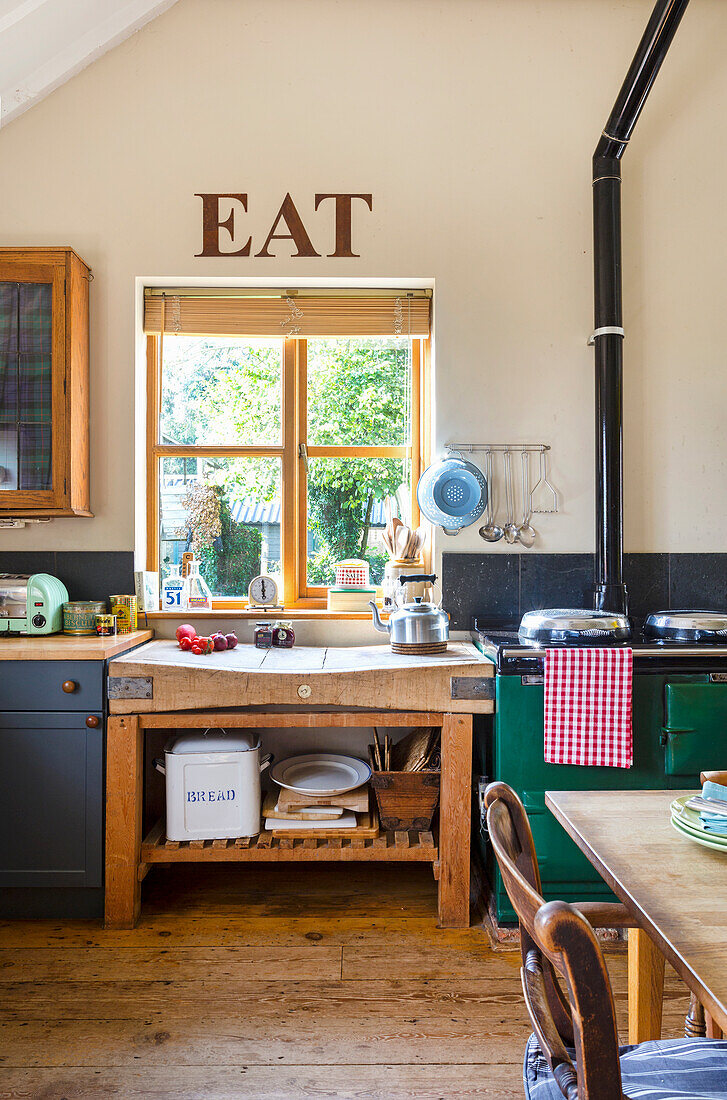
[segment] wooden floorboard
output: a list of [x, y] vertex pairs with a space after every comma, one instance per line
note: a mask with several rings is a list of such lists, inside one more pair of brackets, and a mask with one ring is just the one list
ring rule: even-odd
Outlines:
[[[105, 931], [97, 921], [0, 922], [0, 1096], [5, 1100], [84, 1100], [97, 1097], [154, 1100], [234, 1100], [239, 1097], [272, 1100], [450, 1100], [483, 1097], [504, 1100], [522, 1096], [521, 1057], [530, 1030], [521, 1000], [518, 952], [491, 948], [482, 928], [449, 932], [436, 928], [436, 886], [428, 867], [231, 867], [154, 868], [145, 883], [142, 919], [136, 931]], [[681, 982], [670, 972], [665, 994], [664, 1035], [680, 1035], [688, 1000]], [[615, 1000], [624, 1035], [626, 1018], [626, 957], [622, 950], [608, 955]]]
[[341, 1066], [301, 1065], [294, 1067], [220, 1067], [212, 1074], [206, 1069], [180, 1067], [170, 1080], [169, 1071], [156, 1069], [132, 1070], [0, 1071], [0, 1094], [6, 1100], [83, 1100], [89, 1097], [112, 1097], [118, 1100], [292, 1100], [449, 1100], [523, 1100], [521, 1065], [500, 1066], [494, 1077], [483, 1073], [479, 1066]]

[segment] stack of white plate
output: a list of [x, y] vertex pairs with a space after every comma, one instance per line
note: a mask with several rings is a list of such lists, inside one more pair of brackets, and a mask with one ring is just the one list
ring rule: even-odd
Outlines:
[[688, 795], [675, 798], [670, 807], [672, 827], [679, 833], [697, 843], [716, 851], [727, 853], [727, 817], [725, 818], [724, 833], [705, 829], [699, 812], [686, 806], [692, 795]]

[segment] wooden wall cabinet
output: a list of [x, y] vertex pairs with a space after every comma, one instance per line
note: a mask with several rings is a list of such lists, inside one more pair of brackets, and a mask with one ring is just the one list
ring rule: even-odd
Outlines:
[[0, 248], [0, 517], [90, 516], [89, 505], [89, 268], [71, 248]]

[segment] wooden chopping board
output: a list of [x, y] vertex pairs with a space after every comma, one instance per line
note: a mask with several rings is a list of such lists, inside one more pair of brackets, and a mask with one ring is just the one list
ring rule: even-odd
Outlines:
[[296, 839], [316, 838], [321, 839], [351, 838], [364, 839], [374, 839], [379, 836], [380, 829], [378, 813], [375, 807], [372, 812], [361, 814], [358, 818], [358, 825], [354, 828], [326, 829], [324, 824], [319, 828], [312, 829], [308, 828], [299, 830], [290, 828], [283, 830], [272, 830], [273, 837], [282, 837]]
[[304, 795], [282, 788], [276, 789], [275, 793], [281, 811], [291, 812], [303, 806], [334, 806], [360, 813], [366, 813], [369, 809], [369, 788], [367, 783], [361, 787], [341, 795]]
[[268, 791], [264, 797], [262, 814], [266, 818], [289, 820], [313, 820], [317, 821], [334, 820], [345, 812], [342, 807], [334, 807], [333, 812], [323, 816], [320, 811], [310, 807], [302, 808], [294, 807], [289, 810], [277, 809], [278, 801], [277, 791]]

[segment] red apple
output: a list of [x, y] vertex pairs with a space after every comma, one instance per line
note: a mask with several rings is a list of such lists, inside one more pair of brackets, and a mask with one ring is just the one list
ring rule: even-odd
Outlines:
[[187, 637], [192, 640], [196, 635], [196, 630], [191, 624], [182, 624], [176, 628], [176, 636], [178, 643], [182, 637]]

